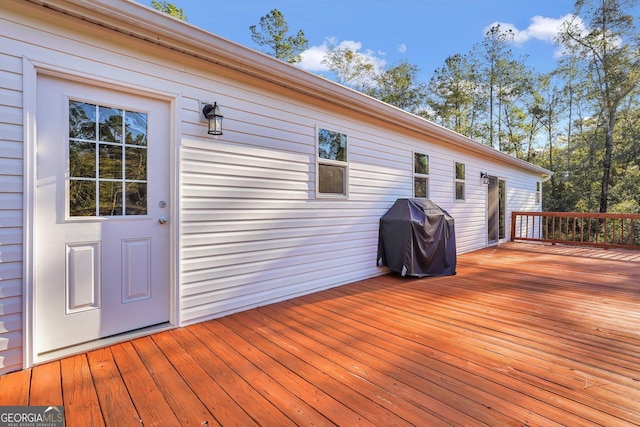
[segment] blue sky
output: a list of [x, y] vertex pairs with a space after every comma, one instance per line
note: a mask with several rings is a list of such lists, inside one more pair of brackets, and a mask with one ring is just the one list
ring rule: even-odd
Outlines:
[[[183, 9], [190, 23], [224, 38], [254, 49], [260, 49], [252, 42], [249, 27], [259, 23], [260, 18], [275, 8], [282, 12], [292, 33], [303, 30], [309, 42], [310, 50], [303, 55], [302, 68], [315, 73], [325, 73], [320, 62], [323, 50], [331, 42], [346, 45], [370, 57], [373, 62], [383, 66], [393, 66], [404, 59], [420, 68], [420, 79], [426, 82], [451, 54], [466, 53], [477, 43], [481, 42], [486, 31], [492, 24], [498, 22], [515, 30], [517, 42], [512, 49], [517, 58], [527, 55], [526, 63], [540, 72], [547, 72], [554, 68], [556, 48], [553, 44], [553, 37], [558, 26], [573, 10], [574, 0], [321, 0], [239, 0], [226, 2], [207, 0], [174, 0], [170, 2]], [[150, 5], [152, 0], [138, 0], [141, 4]]]

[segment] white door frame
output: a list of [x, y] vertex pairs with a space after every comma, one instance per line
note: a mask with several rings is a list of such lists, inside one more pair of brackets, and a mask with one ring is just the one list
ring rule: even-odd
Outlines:
[[[179, 186], [177, 182], [179, 154], [176, 149], [180, 131], [178, 119], [180, 110], [181, 99], [179, 95], [125, 83], [98, 76], [90, 76], [85, 72], [73, 72], [52, 64], [43, 63], [23, 56], [23, 91], [24, 155], [23, 222], [24, 226], [23, 243], [24, 247], [23, 264], [23, 368], [30, 368], [37, 362], [34, 345], [34, 281], [35, 273], [34, 244], [36, 233], [34, 224], [36, 207], [35, 202], [37, 123], [37, 80], [39, 75], [51, 75], [101, 87], [106, 87], [169, 102], [171, 114], [170, 121], [169, 150], [170, 175], [169, 202], [170, 211], [169, 232], [169, 249], [170, 327], [176, 327], [179, 321], [178, 274], [179, 223], [180, 219], [177, 203]], [[102, 340], [54, 353], [53, 357], [61, 357], [103, 346], [137, 336], [141, 336], [157, 331], [152, 329], [122, 335], [114, 338]]]

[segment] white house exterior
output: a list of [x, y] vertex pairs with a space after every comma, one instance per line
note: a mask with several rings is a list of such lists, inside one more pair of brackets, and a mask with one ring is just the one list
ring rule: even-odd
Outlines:
[[[540, 186], [551, 172], [498, 152], [410, 114], [128, 0], [3, 0], [0, 4], [0, 374], [132, 336], [186, 325], [388, 272], [375, 264], [379, 219], [396, 199], [414, 197], [414, 184], [455, 218], [457, 253], [480, 249], [508, 238], [510, 211], [540, 211]], [[203, 104], [216, 102], [222, 109], [224, 134], [211, 137], [201, 113]], [[424, 167], [428, 156], [428, 168], [415, 175], [415, 162]], [[503, 206], [499, 207], [498, 187], [504, 191]], [[490, 178], [487, 186], [480, 177], [484, 171]]]

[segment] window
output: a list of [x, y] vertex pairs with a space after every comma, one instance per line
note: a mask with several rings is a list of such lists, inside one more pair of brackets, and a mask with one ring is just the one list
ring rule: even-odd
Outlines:
[[69, 100], [69, 123], [68, 144], [69, 166], [69, 215], [74, 217], [83, 216], [130, 216], [147, 214], [147, 114], [71, 100]]
[[535, 203], [539, 205], [541, 202], [541, 184], [538, 180], [538, 182], [536, 182], [536, 188]]
[[465, 164], [456, 162], [455, 165], [455, 200], [461, 201], [465, 200]]
[[319, 128], [318, 133], [318, 158], [317, 191], [319, 196], [347, 196], [348, 180], [347, 145], [347, 135], [342, 133]]
[[415, 152], [414, 155], [414, 198], [429, 198], [429, 156], [427, 155]]

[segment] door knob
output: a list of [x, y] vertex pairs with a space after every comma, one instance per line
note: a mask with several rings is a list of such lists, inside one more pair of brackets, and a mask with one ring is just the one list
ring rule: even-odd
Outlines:
[[162, 224], [166, 224], [168, 222], [168, 218], [164, 216], [161, 216], [158, 220], [159, 223]]

